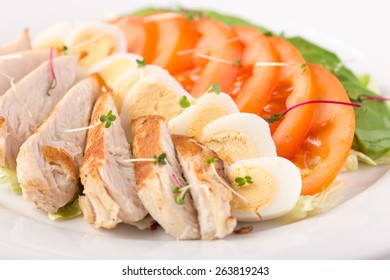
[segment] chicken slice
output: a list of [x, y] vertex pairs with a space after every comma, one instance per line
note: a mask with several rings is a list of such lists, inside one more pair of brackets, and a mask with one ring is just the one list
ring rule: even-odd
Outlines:
[[84, 186], [84, 192], [85, 196], [80, 196], [81, 205], [87, 221], [96, 226], [111, 229], [121, 222], [128, 223], [133, 223], [141, 220], [148, 214], [139, 198], [135, 188], [135, 177], [133, 164], [125, 161], [132, 158], [129, 146], [116, 109], [115, 104], [110, 93], [106, 93], [100, 96], [94, 107], [91, 119], [91, 124], [97, 123], [102, 115], [106, 115], [110, 110], [116, 116], [116, 120], [112, 122], [110, 127], [106, 128], [104, 122], [89, 130], [87, 140], [86, 152], [81, 166], [80, 175], [81, 180]]
[[15, 41], [2, 45], [0, 45], [0, 54], [1, 56], [19, 52], [31, 49], [31, 43], [28, 30], [26, 28], [19, 36]]
[[198, 213], [198, 217], [202, 239], [206, 240], [210, 240], [218, 238], [222, 238], [231, 233], [234, 229], [237, 223], [236, 219], [231, 214], [230, 202], [232, 198], [232, 192], [223, 185], [220, 180], [224, 180], [223, 163], [219, 158], [215, 163], [215, 168], [218, 173], [220, 178], [215, 175], [206, 160], [210, 158], [218, 158], [215, 152], [202, 145], [192, 138], [186, 136], [176, 135], [172, 135], [172, 139], [178, 155], [179, 162], [183, 170], [184, 176], [190, 188], [190, 192], [196, 209]]
[[17, 175], [25, 200], [32, 202], [38, 207], [48, 212], [56, 212], [61, 207], [72, 201], [79, 193], [79, 167], [82, 159], [86, 141], [87, 130], [75, 131], [68, 131], [71, 129], [88, 126], [93, 106], [101, 90], [102, 84], [101, 79], [97, 76], [92, 76], [82, 80], [69, 90], [65, 96], [54, 109], [42, 125], [38, 128], [34, 134], [30, 136], [20, 148], [20, 152], [17, 158]]
[[19, 53], [15, 58], [2, 60], [0, 58], [0, 96], [4, 94], [14, 83], [16, 83], [23, 77], [29, 73], [45, 61], [48, 60], [50, 55], [49, 50], [41, 51], [34, 50], [30, 50]]
[[164, 228], [166, 232], [178, 239], [200, 239], [199, 228], [195, 211], [191, 199], [187, 195], [184, 206], [176, 204], [176, 195], [173, 191], [175, 185], [181, 184], [184, 185], [181, 168], [177, 160], [174, 147], [163, 117], [157, 116], [144, 116], [133, 120], [131, 129], [132, 133], [134, 158], [139, 159], [149, 159], [164, 153], [166, 154], [166, 164], [162, 164], [145, 161], [135, 162], [135, 169], [137, 189], [139, 196], [145, 207], [153, 218]]
[[[8, 90], [4, 95], [0, 96], [0, 165], [12, 169], [16, 169], [16, 158], [20, 147], [39, 125], [43, 122], [50, 112], [64, 95], [71, 86], [76, 82], [77, 76], [78, 58], [74, 56], [63, 56], [52, 60], [52, 66], [49, 60], [44, 63], [23, 78], [13, 87]], [[51, 72], [51, 65], [55, 74], [55, 81]]]

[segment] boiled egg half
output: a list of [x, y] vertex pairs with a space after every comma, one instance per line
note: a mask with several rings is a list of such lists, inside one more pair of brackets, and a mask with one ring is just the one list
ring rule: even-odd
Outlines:
[[195, 101], [195, 103], [185, 110], [179, 115], [171, 119], [168, 123], [169, 130], [173, 134], [179, 134], [193, 137], [198, 140], [202, 136], [203, 129], [206, 125], [215, 120], [226, 115], [240, 112], [238, 108], [232, 99], [228, 94], [222, 93], [217, 94], [213, 92], [203, 94], [200, 98]]
[[270, 132], [269, 124], [263, 119], [257, 115], [249, 113], [237, 113], [235, 114], [230, 114], [217, 119], [211, 122], [204, 127], [200, 142], [217, 153], [227, 166], [241, 160], [267, 156], [277, 156], [276, 148]]
[[141, 60], [143, 59], [140, 55], [128, 53], [117, 53], [109, 56], [99, 61], [90, 67], [87, 72], [88, 74], [99, 73], [100, 75], [105, 81], [108, 86], [112, 87], [116, 81], [123, 73], [137, 68], [137, 60]]
[[90, 68], [95, 63], [115, 53], [125, 53], [127, 50], [126, 38], [122, 31], [116, 26], [100, 22], [93, 22], [89, 23], [84, 23], [78, 26], [70, 33], [65, 42], [70, 54], [80, 54], [80, 65], [86, 70]]
[[159, 74], [153, 74], [140, 79], [130, 90], [127, 94], [122, 106], [120, 115], [123, 127], [129, 140], [131, 139], [130, 129], [131, 121], [138, 117], [148, 115], [158, 115], [164, 117], [168, 121], [182, 112], [183, 110], [179, 103], [180, 98], [184, 95], [190, 100], [192, 100], [191, 96], [167, 71]]
[[[235, 195], [231, 201], [232, 213], [238, 221], [247, 222], [261, 221], [276, 218], [286, 214], [292, 210], [296, 204], [300, 196], [302, 185], [301, 175], [297, 167], [290, 161], [281, 157], [263, 157], [251, 159], [242, 160], [230, 165], [226, 171], [226, 175], [232, 187], [236, 191], [247, 199], [247, 202]], [[246, 183], [240, 187], [235, 179], [249, 177], [251, 178], [251, 183]]]

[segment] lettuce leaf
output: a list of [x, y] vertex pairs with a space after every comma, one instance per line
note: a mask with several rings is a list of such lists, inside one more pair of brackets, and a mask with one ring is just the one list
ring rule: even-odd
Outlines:
[[72, 219], [78, 217], [82, 215], [82, 211], [79, 205], [79, 200], [77, 197], [74, 201], [60, 208], [57, 212], [58, 213], [48, 213], [48, 216], [51, 220], [56, 221], [62, 221]]
[[15, 193], [18, 194], [22, 194], [22, 190], [19, 183], [16, 175], [16, 171], [4, 167], [0, 167], [0, 184], [8, 184], [11, 186], [11, 190]]
[[[361, 108], [355, 108], [356, 126], [353, 144], [353, 149], [362, 152], [373, 159], [378, 159], [388, 152], [390, 152], [390, 108], [385, 102], [375, 101], [359, 101], [360, 95], [368, 95], [373, 96], [378, 94], [368, 87], [366, 82], [358, 77], [349, 69], [345, 66], [336, 54], [317, 45], [301, 37], [291, 37], [286, 39], [298, 48], [307, 62], [320, 65], [333, 72], [343, 85], [352, 101], [361, 104]], [[187, 10], [180, 8], [173, 9], [159, 8], [147, 8], [131, 13], [138, 15], [144, 15], [161, 11], [172, 11], [181, 12], [190, 17], [194, 15], [207, 17], [215, 19], [229, 26], [236, 26], [236, 25], [253, 27], [265, 33], [272, 33], [264, 27], [255, 25], [250, 22], [235, 16], [221, 14], [215, 11], [205, 10]]]

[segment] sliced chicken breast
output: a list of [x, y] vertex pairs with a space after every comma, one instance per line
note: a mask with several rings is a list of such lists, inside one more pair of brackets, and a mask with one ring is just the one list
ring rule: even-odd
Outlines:
[[129, 145], [122, 127], [115, 104], [110, 93], [106, 93], [100, 96], [94, 107], [91, 119], [91, 124], [98, 123], [101, 116], [106, 115], [110, 110], [116, 118], [107, 129], [103, 123], [89, 130], [88, 134], [86, 152], [81, 167], [80, 176], [84, 189], [85, 196], [80, 196], [80, 204], [85, 216], [86, 220], [97, 227], [112, 228], [121, 222], [128, 223], [133, 223], [142, 220], [147, 214], [147, 212], [138, 196], [136, 190], [134, 168], [132, 163], [125, 161], [132, 158]]
[[45, 61], [49, 59], [50, 55], [49, 50], [42, 51], [30, 50], [28, 51], [20, 52], [16, 58], [0, 60], [0, 96], [2, 95], [23, 77], [29, 73]]
[[0, 55], [7, 55], [31, 49], [31, 43], [28, 30], [26, 28], [19, 36], [15, 41], [2, 45], [0, 45]]
[[176, 153], [170, 136], [163, 117], [157, 116], [144, 116], [133, 120], [131, 128], [133, 143], [133, 151], [135, 159], [153, 159], [154, 156], [159, 156], [165, 153], [166, 157], [165, 164], [143, 161], [135, 162], [135, 170], [138, 195], [151, 216], [164, 228], [166, 232], [178, 239], [200, 239], [200, 234], [196, 214], [193, 204], [189, 196], [186, 197], [184, 205], [180, 205], [176, 203], [176, 195], [173, 191], [174, 187], [178, 185], [186, 185], [182, 175], [182, 171], [176, 157]]
[[[177, 135], [173, 135], [172, 140], [177, 152], [178, 158], [186, 180], [190, 187], [190, 192], [196, 209], [198, 213], [198, 217], [202, 239], [206, 240], [210, 240], [218, 238], [222, 238], [231, 233], [234, 229], [237, 223], [236, 219], [231, 214], [230, 202], [232, 198], [232, 192], [223, 185], [220, 180], [225, 180], [222, 160], [218, 159], [216, 153], [199, 143], [195, 139], [185, 136]], [[210, 158], [216, 158], [215, 164], [215, 168], [219, 176], [219, 179], [213, 172], [210, 166], [206, 161]]]
[[79, 193], [79, 169], [85, 147], [87, 130], [75, 131], [67, 131], [71, 129], [88, 126], [93, 106], [98, 97], [103, 84], [98, 76], [92, 76], [82, 80], [69, 90], [65, 96], [54, 109], [49, 116], [33, 135], [29, 137], [21, 147], [20, 152], [17, 158], [17, 175], [25, 200], [32, 202], [38, 207], [48, 212], [56, 212], [61, 207], [72, 201]]
[[[22, 144], [45, 119], [51, 111], [72, 85], [76, 82], [77, 76], [78, 58], [74, 56], [63, 56], [52, 60], [52, 66], [49, 60], [44, 63], [23, 78], [13, 87], [8, 90], [4, 95], [0, 96], [0, 166], [4, 166], [11, 169], [15, 169], [16, 165], [16, 157]], [[55, 74], [55, 80], [51, 72], [51, 65]]]

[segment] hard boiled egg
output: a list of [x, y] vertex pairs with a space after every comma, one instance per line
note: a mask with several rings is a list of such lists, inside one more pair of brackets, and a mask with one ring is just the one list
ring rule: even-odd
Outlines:
[[46, 29], [40, 33], [38, 35], [34, 40], [32, 45], [34, 49], [47, 49], [53, 47], [60, 51], [64, 49], [65, 43], [70, 33], [81, 24], [78, 22], [63, 22], [54, 25]]
[[[302, 185], [301, 175], [298, 169], [293, 163], [286, 159], [279, 157], [261, 157], [239, 161], [231, 165], [226, 171], [227, 177], [235, 191], [249, 200], [247, 202], [235, 195], [231, 201], [232, 213], [236, 217], [238, 221], [249, 222], [272, 219], [286, 214], [292, 210], [296, 204], [300, 196]], [[240, 187], [236, 182], [236, 178], [244, 178], [250, 175], [252, 183], [246, 183]]]
[[214, 120], [229, 114], [234, 114], [240, 111], [230, 96], [224, 93], [217, 94], [213, 92], [209, 92], [202, 95], [195, 103], [185, 110], [179, 115], [173, 118], [168, 122], [168, 126], [172, 134], [177, 134], [191, 136], [198, 140], [201, 137], [203, 129], [205, 126]]
[[137, 68], [137, 60], [141, 60], [143, 59], [140, 55], [128, 53], [118, 53], [109, 56], [105, 58], [91, 66], [88, 70], [88, 74], [99, 73], [100, 75], [105, 81], [108, 86], [112, 87], [116, 80], [127, 71], [132, 70]]
[[125, 100], [127, 94], [134, 85], [141, 79], [148, 76], [154, 74], [164, 76], [162, 77], [169, 75], [169, 72], [161, 67], [156, 65], [146, 65], [143, 67], [136, 67], [125, 72], [117, 78], [112, 86], [113, 92], [113, 98], [117, 107], [117, 108], [120, 113], [123, 104], [124, 98]]
[[65, 44], [68, 48], [70, 53], [75, 53], [80, 55], [80, 64], [84, 69], [88, 69], [95, 63], [115, 53], [124, 53], [127, 51], [126, 38], [122, 31], [116, 26], [100, 22], [92, 22], [90, 23], [85, 23], [77, 27], [70, 33], [65, 42]]
[[184, 95], [190, 100], [192, 100], [191, 95], [167, 72], [163, 72], [159, 74], [153, 74], [140, 79], [130, 90], [127, 94], [122, 106], [120, 115], [123, 127], [129, 140], [131, 139], [130, 129], [131, 121], [138, 117], [148, 115], [159, 115], [163, 117], [168, 121], [182, 112], [183, 108], [179, 104], [180, 97]]
[[216, 152], [226, 165], [230, 165], [239, 160], [268, 156], [276, 156], [276, 148], [270, 133], [269, 124], [263, 119], [255, 114], [245, 113], [237, 113], [224, 116], [211, 122], [204, 127], [200, 142], [212, 150]]

